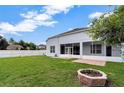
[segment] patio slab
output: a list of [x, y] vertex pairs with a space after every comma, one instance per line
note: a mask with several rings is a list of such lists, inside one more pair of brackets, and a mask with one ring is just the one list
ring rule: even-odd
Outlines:
[[105, 66], [106, 65], [106, 61], [96, 60], [84, 59], [77, 59], [79, 60], [74, 60], [73, 62], [85, 64], [96, 65], [101, 66]]

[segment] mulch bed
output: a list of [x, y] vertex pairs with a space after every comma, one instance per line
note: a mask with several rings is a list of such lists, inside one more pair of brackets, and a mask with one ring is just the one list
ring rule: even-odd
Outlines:
[[103, 75], [100, 73], [100, 72], [92, 70], [84, 70], [82, 71], [81, 72], [81, 73], [91, 77], [99, 77]]

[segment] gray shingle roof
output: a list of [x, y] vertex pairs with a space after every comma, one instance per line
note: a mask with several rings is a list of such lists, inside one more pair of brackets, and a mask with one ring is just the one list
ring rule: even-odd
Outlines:
[[7, 48], [7, 50], [15, 50], [22, 49], [24, 48], [20, 45], [9, 45]]

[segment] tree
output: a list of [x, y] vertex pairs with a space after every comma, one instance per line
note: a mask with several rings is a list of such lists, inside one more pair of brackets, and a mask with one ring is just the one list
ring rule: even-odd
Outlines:
[[10, 38], [9, 43], [10, 43], [14, 44], [15, 42], [16, 41], [12, 38]]
[[29, 43], [22, 40], [20, 40], [18, 44], [22, 46], [23, 46], [24, 50], [28, 50], [28, 49], [32, 50], [36, 50], [36, 45], [35, 44], [31, 42]]
[[6, 50], [6, 49], [8, 45], [8, 43], [6, 39], [1, 36], [0, 37], [0, 50]]
[[33, 43], [29, 43], [29, 46], [30, 50], [36, 50], [36, 45]]
[[22, 40], [20, 40], [18, 44], [22, 46], [23, 46], [24, 50], [27, 50], [27, 44]]
[[98, 39], [105, 42], [110, 45], [115, 44], [122, 44], [120, 43], [124, 42], [124, 6], [120, 6], [118, 7], [111, 12], [103, 14], [100, 18], [96, 19], [93, 20], [92, 23], [90, 30], [90, 34], [93, 38], [94, 39]]

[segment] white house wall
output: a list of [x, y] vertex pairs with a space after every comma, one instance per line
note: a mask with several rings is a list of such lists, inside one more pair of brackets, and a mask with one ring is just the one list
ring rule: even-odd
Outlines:
[[119, 46], [114, 45], [113, 47], [112, 45], [112, 56], [116, 56], [117, 57], [121, 56], [121, 47]]
[[[59, 54], [59, 50], [60, 52], [59, 47], [60, 47], [59, 44], [58, 38], [52, 38], [54, 39], [49, 39], [47, 42], [47, 55], [50, 56], [55, 56], [55, 54]], [[50, 46], [55, 46], [55, 53], [50, 53]]]
[[[81, 33], [77, 33], [64, 36], [60, 37], [53, 38], [48, 40], [47, 43], [47, 55], [50, 56], [55, 56], [56, 53], [59, 57], [60, 51], [60, 44], [74, 43], [78, 43], [83, 42], [92, 41], [92, 40], [86, 32], [79, 32]], [[55, 53], [50, 53], [50, 46], [55, 46]]]
[[92, 41], [92, 40], [86, 32], [80, 32], [82, 33], [77, 33], [73, 34], [60, 37], [59, 38], [59, 43], [61, 44], [72, 43], [83, 42]]
[[[87, 32], [87, 31], [83, 32], [67, 35], [58, 37], [49, 39], [47, 42], [47, 55], [50, 56], [55, 56], [56, 53], [59, 57], [60, 53], [60, 44], [76, 43], [80, 43], [80, 44], [84, 42], [89, 42], [93, 41], [91, 37], [90, 38]], [[112, 56], [121, 56], [121, 48], [116, 46], [112, 46]], [[90, 52], [90, 45], [85, 45], [85, 43], [82, 47], [84, 48], [79, 52], [82, 52], [82, 55], [91, 55]], [[97, 54], [92, 56], [106, 56], [106, 45], [102, 43], [102, 54]], [[55, 46], [55, 53], [50, 53], [50, 46]]]

